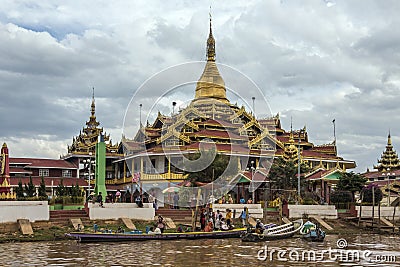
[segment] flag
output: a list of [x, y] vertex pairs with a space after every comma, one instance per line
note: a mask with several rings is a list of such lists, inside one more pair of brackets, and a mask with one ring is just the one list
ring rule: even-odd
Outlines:
[[135, 172], [132, 178], [132, 183], [136, 183], [140, 181], [140, 172], [136, 172], [136, 174]]

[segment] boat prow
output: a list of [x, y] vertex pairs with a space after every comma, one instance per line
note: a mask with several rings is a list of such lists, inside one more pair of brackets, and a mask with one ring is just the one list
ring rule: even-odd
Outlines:
[[272, 240], [289, 238], [291, 237], [302, 228], [303, 224], [303, 221], [304, 220], [300, 219], [283, 225], [272, 227], [268, 229], [265, 229], [261, 234], [250, 232], [244, 233], [241, 238], [242, 238], [242, 241], [247, 242], [255, 242]]

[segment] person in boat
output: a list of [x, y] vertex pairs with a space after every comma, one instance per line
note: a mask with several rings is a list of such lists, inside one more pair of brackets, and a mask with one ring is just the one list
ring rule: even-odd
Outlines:
[[215, 214], [214, 213], [214, 218], [215, 222], [219, 219], [220, 215], [222, 215], [220, 211], [221, 210], [217, 210]]
[[248, 221], [249, 215], [248, 208], [246, 207], [245, 206], [242, 212], [241, 211], [240, 217], [242, 221], [242, 224], [244, 227], [248, 225]]
[[163, 218], [160, 214], [158, 217], [158, 219], [156, 225], [156, 229], [158, 228], [161, 232], [162, 233], [164, 232], [165, 228], [165, 223]]
[[256, 222], [255, 230], [257, 234], [262, 234], [264, 229], [264, 226], [260, 219], [257, 219]]
[[142, 208], [143, 206], [142, 198], [140, 194], [139, 196], [136, 197], [135, 202], [139, 208]]
[[221, 221], [223, 218], [222, 214], [219, 214], [219, 215], [215, 222], [214, 226], [216, 230], [221, 230]]
[[221, 218], [220, 225], [220, 230], [226, 231], [229, 230], [229, 226], [227, 225], [225, 220], [223, 219], [225, 218]]
[[98, 202], [101, 208], [102, 206], [104, 209], [103, 200], [102, 192], [99, 192], [98, 196], [97, 194], [96, 202]]
[[209, 219], [209, 221], [204, 230], [206, 232], [212, 232], [213, 230], [213, 226], [214, 228], [212, 219]]
[[204, 231], [206, 224], [206, 212], [203, 208], [200, 215], [200, 220], [201, 230]]
[[117, 233], [124, 233], [124, 231], [122, 227], [123, 226], [119, 226], [117, 230]]
[[160, 228], [156, 227], [154, 231], [154, 234], [162, 234], [162, 230]]
[[232, 211], [229, 209], [227, 209], [226, 212], [226, 223], [229, 229], [230, 227], [231, 229]]
[[154, 229], [154, 227], [150, 227], [149, 232], [148, 230], [147, 234], [155, 234]]

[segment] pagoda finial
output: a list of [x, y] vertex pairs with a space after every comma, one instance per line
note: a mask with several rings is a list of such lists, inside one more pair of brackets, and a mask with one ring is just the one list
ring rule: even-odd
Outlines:
[[209, 15], [210, 19], [210, 27], [209, 36], [207, 40], [207, 61], [215, 61], [215, 40], [212, 33], [212, 22], [211, 9], [211, 5], [210, 7], [210, 11]]
[[92, 89], [92, 97], [91, 112], [91, 116], [94, 117], [95, 117], [95, 103], [94, 90], [94, 86]]
[[388, 136], [388, 140], [387, 145], [390, 146], [392, 145], [391, 137], [390, 130], [389, 131]]

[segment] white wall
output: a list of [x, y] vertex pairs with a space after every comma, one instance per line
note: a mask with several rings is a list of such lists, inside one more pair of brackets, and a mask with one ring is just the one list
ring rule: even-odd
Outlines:
[[[381, 217], [392, 219], [393, 213], [393, 207], [381, 207], [380, 209], [380, 213]], [[360, 217], [372, 217], [372, 206], [362, 206], [362, 216]], [[397, 207], [395, 213], [395, 219], [399, 219], [400, 217], [400, 207]], [[378, 206], [375, 206], [374, 215], [375, 218], [378, 218]], [[356, 209], [358, 212], [359, 215], [360, 206], [356, 206]]]
[[0, 201], [0, 223], [11, 222], [17, 222], [18, 219], [28, 219], [32, 222], [40, 220], [49, 220], [49, 207], [47, 201]]
[[289, 217], [292, 218], [302, 218], [303, 215], [306, 214], [309, 216], [320, 216], [321, 218], [332, 219], [337, 219], [338, 217], [337, 211], [334, 205], [288, 205], [289, 213]]
[[144, 203], [144, 207], [140, 208], [134, 203], [104, 203], [104, 208], [100, 207], [98, 203], [92, 204], [94, 203], [89, 203], [89, 216], [91, 220], [102, 219], [114, 219], [125, 218], [145, 220], [154, 220], [155, 212], [154, 207], [153, 209], [152, 203]]

